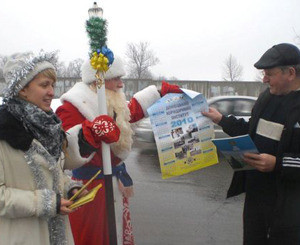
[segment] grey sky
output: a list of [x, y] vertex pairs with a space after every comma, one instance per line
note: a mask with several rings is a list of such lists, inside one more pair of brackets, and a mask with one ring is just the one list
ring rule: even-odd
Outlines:
[[[141, 0], [103, 0], [97, 2], [104, 10], [104, 17], [108, 22], [108, 47], [124, 58], [127, 42], [148, 41], [152, 50], [160, 60], [159, 65], [152, 69], [156, 76], [161, 75], [169, 77], [173, 76], [183, 80], [222, 80], [222, 71], [225, 60], [231, 53], [244, 68], [243, 80], [253, 80], [256, 72], [253, 65], [265, 51], [274, 44], [285, 42], [298, 44], [300, 40], [296, 40], [296, 34], [300, 35], [300, 23], [299, 18], [300, 0], [253, 0], [249, 1], [237, 0], [213, 0], [209, 1], [195, 0], [178, 1], [174, 0], [153, 0], [149, 1]], [[0, 54], [7, 55], [17, 52], [43, 49], [47, 51], [60, 50], [60, 57], [62, 61], [68, 61], [78, 58], [87, 59], [88, 50], [88, 38], [85, 31], [85, 22], [88, 18], [87, 10], [93, 5], [93, 0], [53, 0], [49, 1], [37, 0], [0, 0]]]

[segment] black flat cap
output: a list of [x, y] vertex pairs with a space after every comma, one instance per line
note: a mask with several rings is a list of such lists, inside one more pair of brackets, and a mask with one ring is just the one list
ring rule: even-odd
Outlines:
[[296, 65], [300, 64], [300, 50], [295, 46], [291, 44], [287, 43], [282, 43], [280, 44], [274, 45], [274, 46], [266, 51], [259, 60], [253, 65], [258, 69], [268, 69], [280, 66]]

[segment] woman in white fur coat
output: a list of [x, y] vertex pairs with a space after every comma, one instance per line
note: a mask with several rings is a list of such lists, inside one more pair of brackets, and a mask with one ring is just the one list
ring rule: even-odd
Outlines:
[[[68, 195], [73, 195], [82, 184], [72, 180], [63, 172], [65, 159], [69, 159], [63, 152], [65, 140], [65, 135], [61, 127], [61, 122], [51, 109], [50, 105], [54, 95], [54, 87], [56, 80], [55, 68], [52, 64], [53, 54], [42, 54], [35, 56], [27, 53], [13, 55], [4, 66], [4, 77], [8, 85], [4, 95], [4, 105], [0, 106], [0, 244], [6, 245], [21, 244], [28, 245], [41, 244], [45, 245], [74, 244], [67, 214], [73, 211], [67, 207], [73, 202], [68, 201]], [[79, 159], [78, 164], [87, 159]]]
[[[127, 104], [124, 92], [122, 91], [123, 85], [121, 77], [125, 75], [124, 67], [121, 59], [116, 57], [111, 67], [105, 75], [105, 82], [107, 106], [109, 116], [115, 119], [117, 125], [120, 130], [120, 136], [118, 141], [110, 145], [112, 162], [113, 168], [113, 172], [116, 177], [114, 187], [118, 186], [114, 191], [116, 202], [115, 207], [117, 226], [118, 244], [130, 245], [134, 244], [134, 240], [131, 223], [128, 198], [132, 196], [133, 192], [132, 187], [132, 181], [128, 173], [124, 162], [131, 150], [133, 133], [131, 129], [130, 123], [137, 121], [148, 115], [146, 109], [167, 92], [180, 92], [177, 86], [164, 83], [160, 93], [154, 85], [148, 87], [134, 95], [129, 104]], [[72, 137], [75, 143], [79, 141], [81, 155], [77, 157], [89, 157], [92, 152], [97, 152], [90, 162], [84, 165], [73, 165], [68, 167], [73, 169], [73, 178], [85, 182], [100, 169], [102, 169], [102, 159], [100, 145], [95, 144], [86, 133], [86, 128], [94, 118], [98, 115], [96, 87], [95, 71], [91, 66], [89, 60], [82, 65], [82, 82], [77, 83], [66, 93], [60, 98], [63, 104], [56, 112], [63, 122], [63, 126], [70, 138]], [[109, 244], [109, 239], [105, 203], [105, 187], [103, 176], [99, 177], [90, 188], [102, 183], [104, 188], [100, 189], [95, 201], [86, 205], [70, 216], [71, 225], [76, 245], [105, 245]]]

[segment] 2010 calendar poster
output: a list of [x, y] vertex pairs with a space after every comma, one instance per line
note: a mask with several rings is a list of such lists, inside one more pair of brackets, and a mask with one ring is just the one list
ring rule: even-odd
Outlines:
[[182, 89], [183, 93], [179, 94], [168, 94], [159, 100], [147, 110], [150, 117], [158, 152], [162, 175], [163, 179], [181, 175], [218, 163], [218, 158], [215, 145], [211, 141], [214, 137], [214, 130], [212, 121], [206, 117], [203, 116], [201, 112], [208, 109], [207, 101], [203, 95], [194, 91]]

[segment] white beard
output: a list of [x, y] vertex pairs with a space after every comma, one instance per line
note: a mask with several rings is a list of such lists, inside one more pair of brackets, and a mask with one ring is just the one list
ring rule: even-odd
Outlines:
[[111, 149], [114, 154], [122, 160], [125, 160], [130, 153], [133, 141], [132, 137], [133, 133], [130, 123], [129, 124], [130, 118], [130, 112], [126, 100], [125, 95], [122, 90], [115, 92], [111, 90], [105, 89], [106, 96], [106, 100], [107, 104], [108, 115], [113, 118], [115, 112], [117, 116], [116, 119], [116, 123], [120, 130], [120, 137], [118, 141], [114, 143], [110, 144]]
[[[105, 89], [106, 96], [106, 100], [107, 104], [108, 115], [113, 118], [115, 112], [117, 116], [116, 121], [121, 133], [120, 136], [119, 141], [110, 145], [113, 153], [122, 160], [126, 159], [131, 150], [131, 147], [133, 142], [132, 138], [133, 132], [129, 123], [130, 119], [130, 112], [126, 100], [125, 95], [121, 88], [117, 93], [111, 90]], [[62, 103], [64, 100], [68, 101], [75, 106], [84, 117], [89, 121], [93, 121], [95, 117], [99, 115], [98, 110], [98, 102], [97, 93], [91, 89], [88, 85], [81, 82], [74, 85], [70, 90], [61, 97]]]

